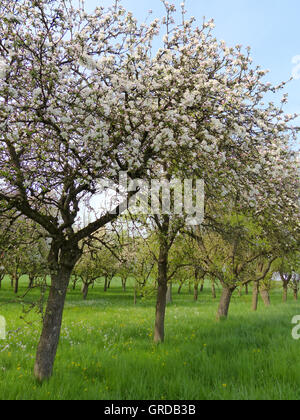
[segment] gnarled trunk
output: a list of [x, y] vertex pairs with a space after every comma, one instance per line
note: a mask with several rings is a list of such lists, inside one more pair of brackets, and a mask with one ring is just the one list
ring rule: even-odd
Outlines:
[[43, 322], [42, 332], [38, 346], [34, 370], [35, 377], [41, 382], [48, 379], [52, 376], [54, 363], [60, 336], [65, 300], [69, 283], [73, 269], [78, 260], [81, 255], [80, 251], [76, 245], [73, 249], [64, 250], [59, 247], [54, 248], [52, 244], [52, 248], [50, 252], [49, 261], [51, 269], [51, 285]]
[[171, 281], [168, 285], [167, 290], [166, 303], [169, 304], [173, 302], [172, 289], [172, 283]]
[[217, 320], [223, 320], [227, 319], [231, 300], [234, 290], [233, 288], [223, 287], [223, 289], [219, 306], [217, 314]]
[[267, 289], [262, 289], [260, 292], [261, 296], [266, 307], [269, 307], [271, 303], [270, 301], [270, 297], [269, 292]]
[[160, 248], [160, 254], [158, 264], [158, 288], [157, 293], [156, 314], [155, 325], [154, 338], [154, 342], [157, 343], [164, 342], [165, 333], [164, 331], [165, 317], [168, 287], [167, 283], [168, 259], [168, 250], [166, 244], [161, 243]]

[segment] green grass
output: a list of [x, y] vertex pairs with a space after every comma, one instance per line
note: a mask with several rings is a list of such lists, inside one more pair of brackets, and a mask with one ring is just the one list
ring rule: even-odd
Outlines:
[[[61, 340], [57, 356], [53, 378], [47, 383], [40, 385], [33, 379], [32, 371], [40, 329], [40, 322], [37, 314], [32, 313], [27, 316], [28, 325], [20, 317], [22, 310], [20, 304], [11, 302], [15, 299], [6, 280], [0, 293], [0, 314], [6, 318], [9, 332], [7, 341], [0, 341], [0, 399], [36, 400], [87, 399], [115, 399], [200, 400], [235, 400], [248, 399], [255, 400], [300, 399], [300, 342], [292, 339], [292, 317], [300, 314], [300, 305], [291, 298], [287, 304], [282, 304], [280, 290], [272, 291], [272, 307], [264, 308], [261, 301], [258, 313], [251, 312], [251, 296], [234, 296], [228, 321], [219, 323], [215, 319], [218, 302], [211, 299], [209, 288], [199, 296], [199, 302], [195, 303], [186, 289], [180, 297], [174, 293], [174, 303], [167, 308], [165, 344], [156, 346], [151, 342], [154, 320], [154, 299], [140, 302], [134, 308], [131, 288], [125, 293], [121, 292], [120, 282], [116, 281], [108, 292], [104, 294], [101, 284], [91, 291], [87, 301], [83, 303], [79, 288], [69, 293], [65, 310]], [[36, 298], [37, 291], [26, 297], [28, 302]]]

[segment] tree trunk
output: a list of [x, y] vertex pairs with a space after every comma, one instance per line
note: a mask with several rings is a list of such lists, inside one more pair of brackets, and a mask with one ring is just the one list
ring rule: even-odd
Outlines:
[[283, 302], [286, 303], [288, 298], [288, 284], [287, 282], [283, 282]]
[[49, 257], [49, 264], [51, 271], [51, 285], [46, 310], [44, 315], [42, 332], [38, 346], [34, 370], [34, 374], [38, 381], [42, 382], [48, 379], [52, 376], [54, 363], [60, 336], [64, 305], [68, 287], [72, 272], [81, 255], [81, 252], [76, 244], [70, 244], [64, 249], [53, 241]]
[[204, 290], [205, 281], [205, 277], [203, 277], [202, 281], [201, 279], [200, 292], [202, 293]]
[[78, 280], [77, 276], [74, 276], [74, 278], [72, 286], [72, 290], [75, 291], [76, 289], [77, 282]]
[[135, 281], [134, 290], [134, 305], [138, 304], [137, 303], [137, 281]]
[[34, 275], [29, 275], [29, 282], [28, 287], [29, 289], [33, 288], [34, 282], [34, 277], [35, 279]]
[[160, 248], [160, 254], [158, 264], [158, 288], [157, 292], [156, 315], [155, 323], [154, 340], [155, 343], [159, 343], [164, 342], [165, 334], [164, 330], [165, 318], [167, 295], [168, 287], [167, 283], [168, 259], [168, 249], [166, 244], [161, 243]]
[[89, 285], [86, 283], [84, 283], [83, 285], [82, 292], [84, 301], [85, 300], [87, 299], [89, 289]]
[[172, 282], [168, 284], [167, 293], [166, 299], [166, 303], [169, 304], [173, 302], [172, 291]]
[[267, 289], [262, 289], [260, 292], [261, 296], [266, 307], [269, 307], [270, 305], [270, 297], [269, 293]]
[[245, 293], [248, 297], [249, 293], [249, 286], [247, 283], [245, 286]]
[[258, 281], [254, 281], [253, 285], [252, 300], [252, 309], [253, 311], [257, 311], [258, 305], [259, 287], [259, 283]]
[[223, 287], [223, 289], [219, 306], [217, 314], [217, 320], [223, 320], [227, 319], [231, 300], [234, 289]]
[[293, 291], [294, 300], [297, 301], [298, 299], [298, 288], [294, 288]]
[[122, 277], [122, 287], [124, 294], [126, 291], [126, 283], [127, 279], [123, 279]]
[[18, 294], [19, 288], [19, 277], [20, 276], [16, 275], [14, 277], [14, 293], [17, 294]]
[[167, 284], [159, 284], [158, 287], [157, 295], [156, 314], [155, 326], [154, 341], [156, 343], [164, 342], [165, 333], [164, 332], [165, 315], [166, 307]]
[[182, 286], [183, 288], [183, 283], [180, 283], [180, 284], [178, 288], [178, 294], [181, 294]]
[[109, 277], [105, 276], [104, 283], [104, 292], [107, 292], [108, 284], [108, 278]]
[[195, 302], [198, 301], [199, 289], [199, 281], [195, 281], [194, 286], [194, 300]]
[[212, 291], [212, 298], [215, 299], [216, 299], [217, 296], [216, 295], [215, 281], [216, 280], [212, 279], [212, 287], [211, 285]]
[[[195, 270], [195, 274], [194, 289], [194, 302], [196, 302], [198, 301], [199, 291], [199, 282], [200, 280], [199, 269], [198, 266]], [[204, 277], [201, 280], [202, 285], [203, 285]]]

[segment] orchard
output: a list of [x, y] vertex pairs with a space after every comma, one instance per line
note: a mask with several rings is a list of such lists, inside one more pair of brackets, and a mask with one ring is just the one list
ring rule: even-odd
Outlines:
[[[65, 0], [1, 0], [0, 9], [0, 301], [4, 308], [13, 303], [15, 320], [26, 311], [19, 328], [32, 328], [40, 334], [34, 338], [36, 351], [27, 373], [28, 380], [49, 386], [59, 373], [55, 366], [57, 351], [61, 358], [60, 339], [65, 330], [64, 310], [78, 304], [78, 319], [88, 317], [95, 329], [88, 340], [107, 340], [100, 326], [101, 314], [113, 305], [117, 330], [130, 319], [139, 319], [143, 310], [153, 332], [141, 332], [151, 340], [144, 341], [144, 351], [163, 352], [164, 346], [176, 346], [168, 321], [168, 313], [174, 311], [181, 317], [188, 316], [198, 307], [203, 313], [209, 301], [206, 336], [212, 334], [218, 347], [218, 336], [213, 332], [229, 326], [236, 306], [241, 320], [235, 319], [235, 333], [231, 336], [233, 343], [247, 313], [257, 325], [265, 325], [269, 313], [281, 320], [289, 304], [296, 310], [300, 281], [300, 245], [299, 167], [297, 116], [284, 113], [287, 97], [283, 93], [280, 105], [269, 101], [270, 97], [282, 94], [287, 82], [274, 86], [267, 82], [267, 72], [253, 63], [250, 48], [231, 47], [216, 38], [214, 20], [200, 22], [189, 17], [184, 2], [177, 8], [163, 0], [165, 16], [143, 25], [117, 1], [107, 8], [99, 6], [92, 12]], [[158, 181], [157, 204], [160, 209], [165, 204], [164, 185], [176, 181], [186, 193], [187, 180], [203, 182], [203, 221], [191, 223], [191, 215], [185, 206], [179, 209], [174, 205], [175, 189], [169, 194], [167, 211], [143, 213], [134, 212], [129, 204], [142, 201], [143, 185]], [[110, 208], [100, 206], [104, 192], [103, 179], [118, 193]], [[180, 342], [191, 336], [189, 323], [182, 320]], [[0, 345], [0, 361], [8, 357], [9, 345], [2, 341]], [[129, 328], [123, 339], [135, 345]], [[95, 381], [96, 371], [92, 365], [85, 367]], [[119, 187], [120, 174], [126, 173], [126, 185]], [[106, 390], [97, 398], [115, 397]], [[164, 398], [181, 399], [181, 395], [171, 393]], [[262, 314], [258, 306], [260, 295], [265, 307]], [[33, 317], [37, 323], [25, 323], [26, 316]], [[195, 205], [195, 197], [189, 197], [190, 206]], [[287, 332], [293, 329], [288, 319]], [[153, 390], [152, 399], [160, 397]], [[98, 314], [104, 298], [106, 303]], [[109, 351], [105, 344], [101, 352]]]

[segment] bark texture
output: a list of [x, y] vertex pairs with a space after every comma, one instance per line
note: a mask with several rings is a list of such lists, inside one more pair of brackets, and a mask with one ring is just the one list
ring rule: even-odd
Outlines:
[[50, 252], [49, 261], [51, 269], [51, 286], [44, 316], [42, 332], [38, 346], [34, 370], [35, 377], [38, 381], [42, 382], [48, 379], [52, 376], [54, 363], [60, 336], [62, 321], [65, 300], [69, 283], [73, 269], [81, 254], [77, 246], [72, 249], [63, 250], [59, 247], [53, 247]]
[[82, 289], [83, 299], [86, 300], [87, 300], [88, 293], [89, 289], [89, 285], [86, 283], [85, 282]]
[[263, 288], [260, 292], [261, 296], [266, 307], [269, 307], [271, 303], [270, 299], [270, 295], [268, 290], [264, 289]]
[[169, 283], [167, 289], [166, 303], [169, 304], [173, 302], [172, 289], [172, 283]]
[[168, 285], [167, 284], [168, 260], [168, 250], [166, 244], [161, 243], [160, 248], [160, 252], [158, 264], [158, 288], [157, 292], [156, 315], [155, 321], [154, 342], [159, 343], [164, 342], [165, 334], [164, 330], [165, 318]]
[[223, 289], [219, 306], [217, 314], [217, 320], [223, 320], [227, 319], [231, 300], [234, 289], [223, 287]]

